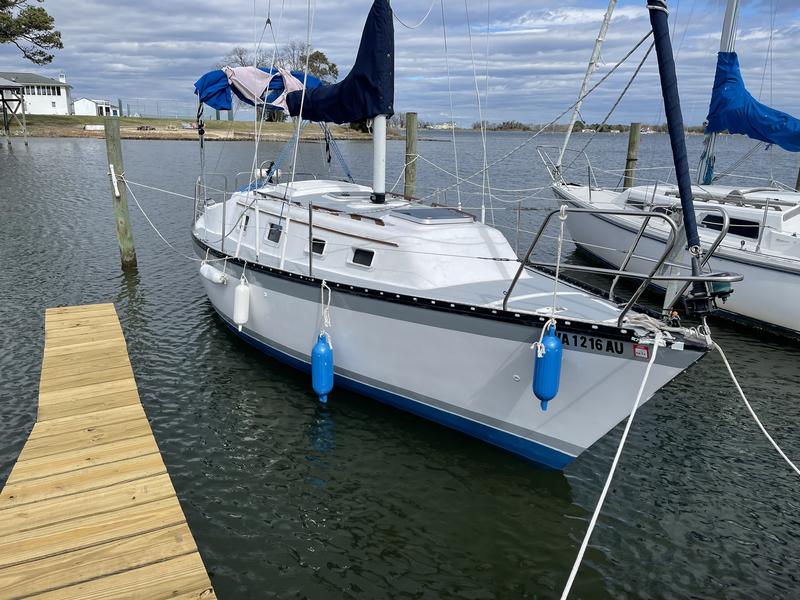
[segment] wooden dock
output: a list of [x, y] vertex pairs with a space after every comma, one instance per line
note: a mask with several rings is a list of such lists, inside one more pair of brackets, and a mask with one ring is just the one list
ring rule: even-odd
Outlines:
[[99, 304], [46, 310], [45, 339], [37, 421], [0, 495], [0, 598], [71, 598], [212, 599], [216, 597], [140, 402], [124, 338], [113, 304]]

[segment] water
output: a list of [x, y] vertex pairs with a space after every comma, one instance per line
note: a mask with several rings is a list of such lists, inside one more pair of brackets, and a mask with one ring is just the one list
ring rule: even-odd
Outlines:
[[[618, 442], [620, 426], [562, 473], [546, 471], [479, 442], [347, 392], [335, 391], [327, 408], [317, 405], [307, 378], [257, 354], [227, 332], [206, 301], [193, 264], [164, 246], [130, 202], [139, 266], [138, 276], [120, 274], [103, 140], [32, 139], [29, 147], [0, 148], [0, 478], [4, 481], [34, 421], [46, 306], [113, 301], [121, 318], [143, 402], [215, 588], [222, 598], [553, 598], [561, 591]], [[666, 388], [640, 411], [575, 588], [575, 598], [792, 597], [796, 592], [800, 570], [800, 522], [796, 478], [770, 448], [745, 411], [716, 356], [709, 356]], [[791, 457], [800, 458], [800, 378], [798, 345], [716, 322], [713, 329], [767, 427]], [[123, 146], [129, 179], [191, 195], [198, 168], [197, 145], [186, 142], [126, 141]], [[182, 252], [189, 253], [190, 200], [135, 187], [139, 200], [162, 232]], [[493, 168], [492, 183], [496, 188], [534, 188], [549, 181], [532, 147]], [[252, 143], [208, 144], [208, 170], [232, 173], [250, 168]], [[626, 136], [604, 135], [590, 146], [591, 163], [599, 168], [622, 168]], [[797, 158], [776, 151], [772, 157], [759, 153], [750, 172], [774, 173], [777, 179], [793, 182]], [[419, 152], [450, 170], [454, 169], [449, 134], [427, 134]], [[640, 167], [664, 164], [670, 159], [665, 135], [642, 136]], [[476, 134], [460, 134], [459, 161], [462, 176], [482, 162]], [[489, 137], [489, 157], [498, 157], [525, 139], [527, 134], [496, 134]], [[421, 162], [418, 175], [420, 192], [448, 183], [447, 176]], [[370, 165], [370, 145], [353, 141], [342, 146], [354, 166]], [[750, 146], [738, 140], [722, 141], [719, 165], [729, 164]], [[393, 183], [402, 163], [403, 142], [389, 142], [389, 182]], [[309, 169], [319, 163], [322, 146], [311, 145], [300, 156]], [[514, 211], [497, 211], [499, 225], [513, 225]], [[702, 139], [689, 137], [690, 155], [695, 162]], [[542, 219], [542, 210], [523, 215], [530, 228]], [[478, 206], [481, 196], [464, 194], [464, 206]], [[279, 147], [266, 143], [261, 149], [264, 160]], [[558, 144], [561, 136], [542, 136], [543, 143]], [[543, 209], [553, 207], [552, 200], [536, 200]]]

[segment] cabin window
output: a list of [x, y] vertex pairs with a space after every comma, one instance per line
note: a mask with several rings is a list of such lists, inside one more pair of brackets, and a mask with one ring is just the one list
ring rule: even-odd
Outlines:
[[372, 264], [374, 256], [374, 251], [360, 248], [356, 248], [353, 253], [352, 262], [357, 265], [368, 267]]
[[276, 244], [280, 242], [282, 231], [282, 226], [278, 224], [274, 223], [270, 223], [269, 229], [266, 236], [266, 240]]
[[250, 218], [249, 215], [245, 215], [244, 219], [242, 223], [241, 228], [243, 233], [246, 232], [249, 222]]
[[312, 238], [312, 252], [317, 255], [323, 255], [326, 245], [326, 241], [322, 239], [316, 238]]
[[[760, 226], [758, 222], [744, 219], [734, 218], [730, 218], [729, 232], [730, 234], [751, 239], [758, 239]], [[718, 231], [722, 230], [723, 219], [721, 215], [715, 214], [705, 215], [701, 223], [704, 227]]]

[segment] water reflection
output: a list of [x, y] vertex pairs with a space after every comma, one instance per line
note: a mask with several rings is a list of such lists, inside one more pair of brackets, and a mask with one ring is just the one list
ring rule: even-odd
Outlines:
[[[28, 150], [0, 148], [0, 421], [0, 482], [6, 477], [35, 417], [45, 306], [114, 301], [121, 317], [142, 400], [190, 524], [220, 598], [300, 597], [549, 598], [560, 593], [619, 438], [618, 428], [563, 473], [545, 471], [487, 445], [343, 390], [335, 390], [329, 406], [321, 407], [310, 389], [309, 378], [246, 347], [214, 314], [198, 281], [197, 266], [167, 249], [133, 205], [130, 210], [139, 266], [138, 275], [121, 274], [103, 140], [32, 140]], [[791, 597], [800, 567], [800, 524], [788, 503], [797, 485], [749, 419], [714, 356], [708, 356], [641, 408], [575, 590], [575, 597]], [[748, 334], [720, 321], [713, 327], [763, 420], [790, 456], [800, 456], [798, 348], [764, 334]], [[184, 142], [124, 141], [126, 172], [129, 179], [191, 195], [198, 168], [196, 145]], [[137, 197], [162, 232], [182, 253], [191, 254], [188, 226], [192, 201], [137, 189]], [[546, 186], [547, 175], [523, 152], [508, 158], [492, 176], [507, 188]], [[252, 143], [209, 144], [207, 160], [216, 172], [235, 173], [252, 165]], [[599, 168], [623, 168], [625, 136], [599, 136], [591, 160]], [[482, 165], [479, 136], [459, 134], [459, 159], [463, 174]], [[647, 168], [669, 153], [666, 136], [643, 137], [639, 164]], [[440, 141], [420, 140], [420, 153], [452, 171], [452, 146]], [[351, 166], [371, 165], [371, 146], [345, 142], [340, 145]], [[525, 135], [490, 135], [490, 155], [498, 156], [521, 142]], [[389, 142], [388, 170], [395, 178], [403, 161], [403, 142]], [[418, 190], [443, 185], [439, 172], [420, 164]], [[796, 159], [778, 154], [776, 179], [795, 178]], [[726, 140], [720, 144], [720, 164], [732, 161], [748, 148]], [[522, 228], [535, 229], [545, 210], [522, 212]], [[515, 227], [516, 211], [498, 211], [497, 225]], [[311, 171], [320, 153], [317, 145], [301, 156]], [[260, 160], [274, 157], [280, 145], [264, 143]], [[689, 150], [695, 160], [703, 138], [689, 137]], [[548, 209], [556, 204], [548, 198], [536, 206]]]

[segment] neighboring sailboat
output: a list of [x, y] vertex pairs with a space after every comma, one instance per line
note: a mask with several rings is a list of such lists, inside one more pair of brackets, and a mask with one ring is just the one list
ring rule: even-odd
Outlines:
[[[707, 264], [713, 270], [739, 272], [745, 279], [719, 308], [718, 314], [748, 324], [768, 328], [793, 337], [800, 337], [800, 193], [773, 185], [745, 186], [714, 184], [714, 145], [718, 131], [738, 133], [794, 151], [800, 151], [800, 121], [757, 102], [744, 87], [733, 46], [738, 10], [738, 0], [729, 0], [726, 11], [714, 86], [706, 130], [707, 134], [700, 173], [702, 183], [691, 187], [700, 244], [711, 257]], [[569, 220], [570, 235], [579, 247], [607, 264], [640, 270], [648, 270], [663, 252], [671, 232], [654, 219], [640, 232], [642, 219], [625, 216], [595, 215]], [[679, 199], [686, 192], [676, 185], [662, 184], [637, 186], [621, 191], [568, 183], [554, 163], [550, 170], [554, 180], [553, 189], [559, 199], [572, 207], [597, 209], [658, 211], [677, 217], [681, 210]], [[680, 289], [667, 289], [664, 313], [669, 317], [678, 299]], [[633, 254], [615, 251], [609, 241], [636, 245]], [[674, 254], [668, 262], [682, 264], [684, 272], [690, 271], [687, 258]]]
[[[385, 118], [393, 112], [393, 17], [387, 0], [375, 0], [365, 26], [354, 68], [341, 83], [286, 93], [285, 101], [291, 115], [321, 121], [374, 120], [373, 187], [337, 180], [278, 180], [277, 164], [255, 174], [256, 180], [219, 202], [206, 200], [211, 189], [200, 178], [193, 238], [197, 254], [205, 260], [200, 271], [209, 300], [226, 325], [251, 345], [292, 366], [313, 372], [315, 391], [326, 400], [333, 366], [336, 384], [461, 431], [552, 468], [563, 468], [627, 416], [650, 361], [655, 359], [643, 396], [646, 400], [710, 349], [710, 339], [697, 330], [667, 325], [604, 300], [522, 264], [502, 233], [453, 208], [423, 206], [388, 194], [385, 188]], [[217, 71], [202, 78], [195, 87], [200, 99], [214, 108], [229, 109], [236, 76], [224, 82]], [[256, 103], [267, 102], [295, 83], [286, 80], [294, 75], [265, 72], [266, 77], [250, 72], [255, 79], [284, 78], [283, 85], [263, 85], [270, 92], [252, 98]], [[547, 357], [547, 391], [533, 394], [534, 362]], [[653, 345], [662, 336], [665, 343], [654, 356]], [[559, 345], [561, 354], [546, 354]]]

